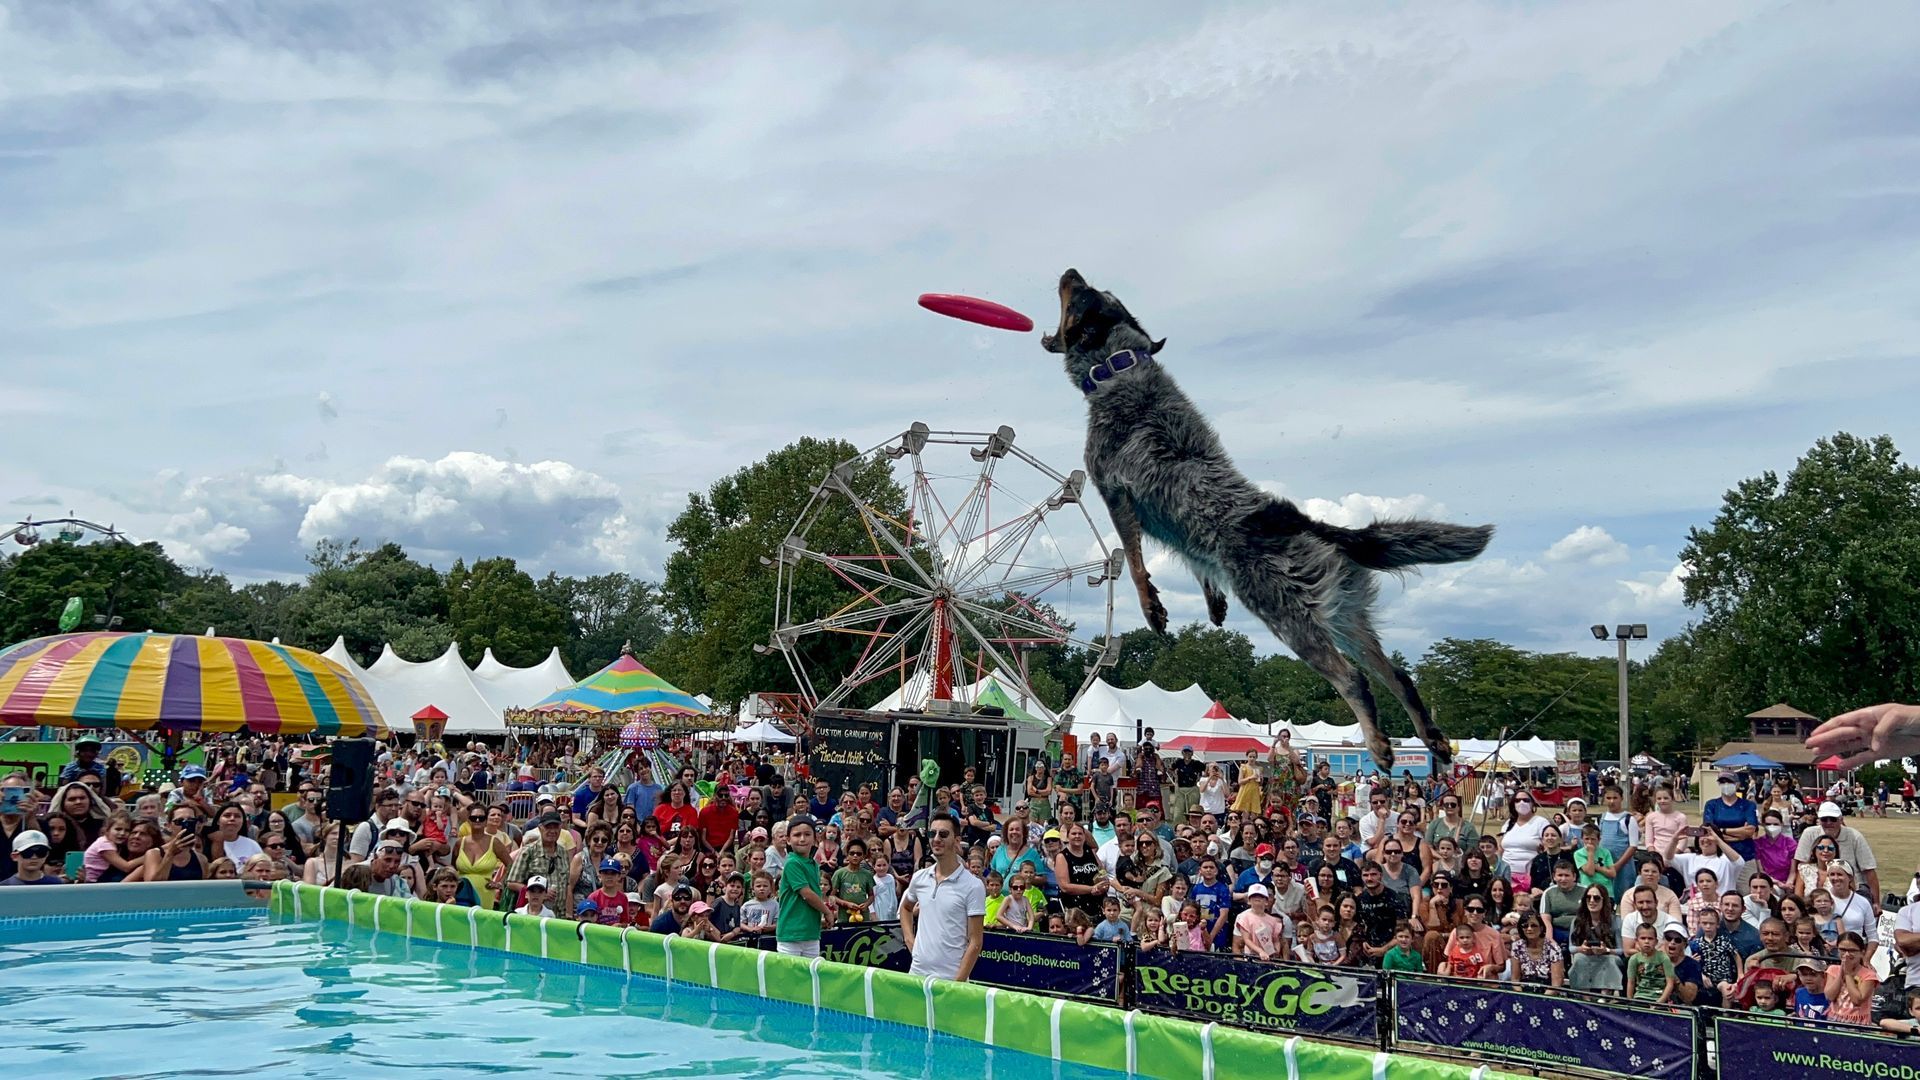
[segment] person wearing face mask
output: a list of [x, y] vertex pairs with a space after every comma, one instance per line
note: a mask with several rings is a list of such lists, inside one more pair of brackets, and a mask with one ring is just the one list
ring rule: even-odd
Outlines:
[[1777, 810], [1767, 810], [1762, 817], [1762, 833], [1754, 842], [1759, 870], [1775, 882], [1792, 881], [1794, 858], [1798, 842], [1786, 829], [1783, 814]]
[[1517, 891], [1525, 892], [1531, 889], [1530, 869], [1533, 858], [1539, 853], [1542, 836], [1549, 823], [1543, 818], [1535, 814], [1533, 800], [1524, 791], [1511, 801], [1507, 827], [1500, 839], [1502, 860], [1512, 873], [1512, 883]]
[[1255, 848], [1255, 863], [1239, 874], [1232, 888], [1232, 896], [1235, 904], [1245, 904], [1249, 888], [1256, 884], [1267, 886], [1271, 894], [1273, 873], [1276, 863], [1276, 853], [1271, 844], [1261, 843]]
[[1739, 793], [1736, 776], [1731, 773], [1721, 773], [1718, 781], [1719, 797], [1704, 804], [1701, 813], [1703, 827], [1713, 830], [1742, 860], [1755, 858], [1754, 840], [1760, 832], [1757, 806]]

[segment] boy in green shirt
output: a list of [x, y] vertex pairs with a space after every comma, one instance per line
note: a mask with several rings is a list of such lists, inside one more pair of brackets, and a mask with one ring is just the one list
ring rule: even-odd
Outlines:
[[1382, 957], [1382, 970], [1424, 973], [1426, 968], [1420, 953], [1413, 945], [1413, 933], [1409, 922], [1402, 920], [1396, 924], [1391, 944]]
[[844, 851], [844, 865], [831, 876], [830, 886], [840, 923], [866, 922], [870, 915], [876, 881], [873, 871], [865, 866], [866, 843], [858, 837], [847, 842]]
[[1629, 955], [1626, 962], [1626, 993], [1630, 999], [1666, 1004], [1669, 1000], [1676, 984], [1673, 962], [1663, 950], [1658, 949], [1656, 929], [1651, 925], [1642, 924], [1635, 934], [1636, 951]]
[[820, 940], [823, 921], [831, 917], [833, 909], [830, 901], [822, 895], [820, 868], [812, 857], [815, 840], [815, 821], [810, 815], [800, 814], [790, 820], [787, 833], [788, 853], [780, 876], [778, 889], [779, 909], [776, 925], [777, 951], [783, 954], [813, 958], [820, 956]]

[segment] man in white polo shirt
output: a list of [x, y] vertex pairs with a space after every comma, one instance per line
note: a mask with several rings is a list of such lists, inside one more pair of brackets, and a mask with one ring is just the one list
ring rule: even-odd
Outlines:
[[935, 863], [915, 873], [901, 902], [900, 921], [903, 938], [913, 957], [909, 974], [936, 976], [960, 982], [967, 981], [983, 946], [985, 895], [983, 883], [961, 863], [958, 852], [958, 825], [944, 816], [934, 818], [927, 830]]

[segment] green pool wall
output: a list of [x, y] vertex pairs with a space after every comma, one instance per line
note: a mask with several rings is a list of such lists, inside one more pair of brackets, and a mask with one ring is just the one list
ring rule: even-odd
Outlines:
[[278, 917], [328, 920], [436, 942], [571, 962], [857, 1015], [1067, 1062], [1167, 1080], [1232, 1080], [1243, 1077], [1331, 1080], [1496, 1080], [1507, 1077], [1490, 1069], [1261, 1033], [968, 983], [922, 978], [889, 971], [611, 927], [493, 912], [282, 881], [274, 885], [270, 908]]

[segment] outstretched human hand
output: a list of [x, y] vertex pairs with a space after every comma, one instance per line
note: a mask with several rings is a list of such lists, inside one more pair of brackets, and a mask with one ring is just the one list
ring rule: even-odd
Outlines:
[[1847, 770], [1882, 759], [1903, 757], [1920, 754], [1920, 706], [1890, 702], [1858, 709], [1833, 717], [1814, 730], [1805, 741], [1806, 747], [1816, 755], [1841, 754], [1840, 770]]

